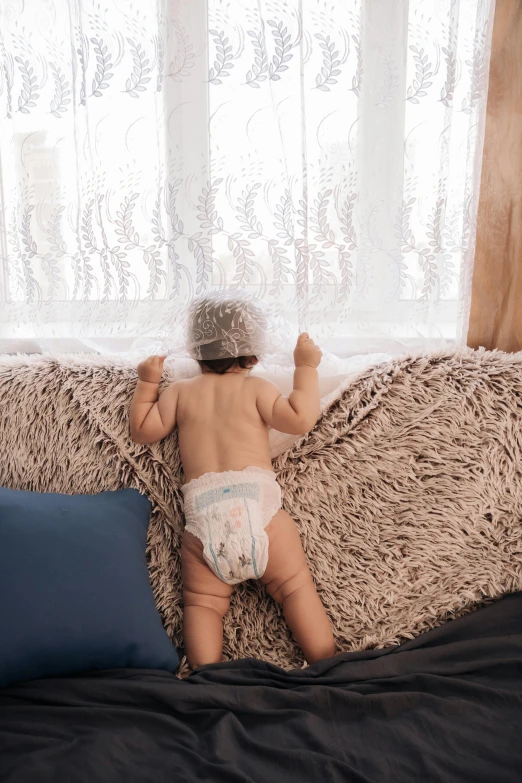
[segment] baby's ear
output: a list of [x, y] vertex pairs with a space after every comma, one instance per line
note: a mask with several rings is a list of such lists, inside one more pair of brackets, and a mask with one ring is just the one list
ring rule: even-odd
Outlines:
[[254, 366], [258, 364], [259, 362], [258, 358], [254, 356], [252, 358], [252, 366]]

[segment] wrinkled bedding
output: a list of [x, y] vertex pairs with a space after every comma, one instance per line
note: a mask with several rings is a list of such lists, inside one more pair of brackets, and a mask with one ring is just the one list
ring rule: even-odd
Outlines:
[[231, 783], [377, 783], [520, 783], [522, 776], [522, 593], [516, 593], [475, 612], [441, 626], [398, 647], [344, 654], [302, 670], [285, 671], [274, 665], [250, 659], [202, 668], [183, 681], [161, 671], [129, 670], [109, 671], [68, 678], [42, 680], [13, 686], [0, 691], [0, 782], [7, 783], [170, 783], [200, 781]]

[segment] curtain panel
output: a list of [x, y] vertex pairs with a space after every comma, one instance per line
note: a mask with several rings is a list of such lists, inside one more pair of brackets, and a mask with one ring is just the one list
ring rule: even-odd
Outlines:
[[283, 0], [185, 0], [3, 0], [0, 21], [1, 304], [0, 336], [105, 336], [164, 335], [183, 315], [190, 298], [212, 287], [246, 287], [297, 326], [311, 330], [321, 340], [332, 336], [460, 339], [467, 333], [493, 10], [493, 0]]
[[494, 24], [484, 150], [473, 283], [472, 305], [467, 345], [476, 348], [481, 346], [509, 351], [522, 351], [522, 5], [516, 0], [497, 0]]

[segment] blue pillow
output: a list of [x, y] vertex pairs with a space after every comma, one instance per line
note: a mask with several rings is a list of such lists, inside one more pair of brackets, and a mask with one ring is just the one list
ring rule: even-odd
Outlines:
[[146, 540], [150, 511], [150, 502], [136, 490], [129, 489], [92, 495], [43, 494], [0, 488], [0, 686], [19, 681], [92, 670], [119, 668], [150, 668], [174, 671], [180, 660], [164, 628], [154, 602], [145, 556]]

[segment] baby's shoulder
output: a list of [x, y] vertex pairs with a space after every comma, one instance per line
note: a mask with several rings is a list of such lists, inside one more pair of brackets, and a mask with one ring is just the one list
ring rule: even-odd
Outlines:
[[275, 383], [265, 378], [258, 376], [249, 376], [248, 381], [252, 384], [251, 387], [257, 396], [272, 396], [276, 394], [280, 396], [281, 392]]
[[187, 388], [187, 384], [194, 379], [177, 379], [168, 384], [165, 390], [170, 394], [179, 394], [183, 392]]

